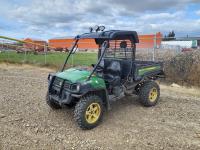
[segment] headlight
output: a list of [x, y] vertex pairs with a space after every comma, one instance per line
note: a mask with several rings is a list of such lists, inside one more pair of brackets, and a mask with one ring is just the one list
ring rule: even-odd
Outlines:
[[79, 92], [80, 90], [80, 84], [72, 84], [70, 88], [71, 91], [75, 92]]

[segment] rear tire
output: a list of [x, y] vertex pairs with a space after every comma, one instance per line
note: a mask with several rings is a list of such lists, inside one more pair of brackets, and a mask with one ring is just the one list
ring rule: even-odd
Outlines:
[[57, 109], [61, 109], [61, 106], [52, 101], [49, 97], [48, 91], [46, 97], [46, 102], [52, 109], [56, 110]]
[[75, 120], [78, 124], [79, 127], [83, 129], [91, 129], [97, 126], [98, 126], [102, 119], [103, 115], [103, 103], [101, 98], [95, 95], [89, 95], [80, 99], [80, 101], [76, 104], [74, 112], [74, 116]]
[[140, 89], [139, 94], [140, 101], [144, 106], [148, 107], [155, 106], [157, 103], [159, 99], [160, 95], [160, 89], [158, 84], [154, 81], [151, 81], [144, 83]]

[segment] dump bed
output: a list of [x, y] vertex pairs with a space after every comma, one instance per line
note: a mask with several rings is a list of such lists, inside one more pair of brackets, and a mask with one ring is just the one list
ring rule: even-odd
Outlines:
[[163, 78], [164, 74], [163, 69], [163, 64], [162, 62], [146, 61], [134, 61], [134, 78], [137, 82], [137, 80], [141, 80], [143, 78], [147, 76], [148, 77], [160, 77], [162, 76]]

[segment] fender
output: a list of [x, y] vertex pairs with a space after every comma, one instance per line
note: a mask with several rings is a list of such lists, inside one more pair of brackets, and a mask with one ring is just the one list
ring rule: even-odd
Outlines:
[[109, 99], [108, 94], [106, 89], [87, 89], [89, 90], [85, 90], [84, 93], [78, 94], [74, 94], [70, 95], [73, 97], [80, 98], [86, 96], [84, 95], [93, 94], [97, 95], [103, 100], [103, 104], [104, 103], [107, 110], [110, 110], [111, 109]]

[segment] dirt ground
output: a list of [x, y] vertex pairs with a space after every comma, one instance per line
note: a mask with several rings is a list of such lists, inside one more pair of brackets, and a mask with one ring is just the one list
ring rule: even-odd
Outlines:
[[101, 149], [99, 150], [110, 149], [118, 150], [129, 149], [133, 150], [136, 149], [146, 150], [153, 149], [200, 149], [200, 89], [188, 89], [183, 87], [173, 86], [175, 87], [161, 85], [161, 97], [158, 105], [151, 108], [146, 108], [140, 105], [137, 97], [128, 97], [121, 100], [117, 101], [111, 105], [111, 111], [106, 112], [102, 123], [97, 128], [87, 131], [80, 130], [73, 119], [73, 109], [51, 110], [45, 102], [45, 96], [47, 89], [47, 74], [53, 71], [48, 69], [26, 66], [18, 66], [1, 64], [0, 67], [0, 149], [77, 149], [81, 150], [92, 149]]

